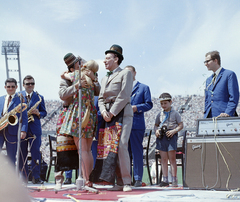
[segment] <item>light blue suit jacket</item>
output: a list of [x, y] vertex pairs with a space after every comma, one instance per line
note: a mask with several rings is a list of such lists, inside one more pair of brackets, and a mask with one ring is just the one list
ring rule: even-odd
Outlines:
[[[231, 116], [234, 116], [235, 114], [239, 99], [239, 88], [237, 79], [236, 74], [232, 71], [222, 68], [218, 76], [215, 81], [214, 86], [212, 83], [213, 76], [210, 76], [206, 81], [205, 98], [205, 105], [204, 118], [207, 118], [216, 117], [222, 113], [225, 113]], [[212, 116], [209, 114], [211, 109], [212, 115]]]
[[137, 82], [134, 87], [132, 91], [131, 100], [131, 105], [136, 105], [137, 107], [137, 112], [134, 113], [132, 128], [133, 129], [145, 129], [144, 112], [148, 111], [149, 110], [153, 107], [153, 103], [152, 103], [150, 90], [148, 86], [139, 82]]
[[[19, 105], [20, 103], [20, 99], [18, 95], [18, 93], [16, 93], [14, 97], [11, 101], [9, 105], [8, 112], [9, 112]], [[8, 133], [12, 135], [16, 135], [18, 134], [18, 130], [19, 122], [20, 113], [17, 113], [18, 121], [16, 125], [15, 126], [9, 125], [7, 126], [8, 130]], [[24, 110], [22, 114], [22, 124], [21, 131], [23, 131], [27, 132], [28, 126], [27, 110]], [[2, 119], [2, 115], [4, 107], [5, 99], [6, 95], [1, 97], [0, 98], [0, 115]], [[3, 131], [2, 129], [1, 133]]]

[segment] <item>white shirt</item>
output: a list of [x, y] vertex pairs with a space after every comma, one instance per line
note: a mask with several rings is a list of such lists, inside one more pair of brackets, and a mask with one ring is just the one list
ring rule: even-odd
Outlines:
[[221, 66], [215, 73], [216, 75], [215, 80], [216, 82], [216, 79], [218, 76], [222, 68]]
[[33, 90], [29, 95], [26, 91], [26, 96], [30, 95], [30, 99], [33, 93]]
[[133, 83], [133, 89], [135, 85], [136, 85], [137, 81], [138, 80], [134, 80]]
[[[29, 94], [26, 92], [26, 97], [28, 98], [28, 94], [30, 96], [30, 100], [33, 93], [33, 91]], [[28, 101], [28, 99], [26, 100]]]
[[[8, 111], [8, 107], [9, 107], [11, 102], [10, 101], [9, 106], [7, 106], [9, 97], [10, 95], [7, 94], [5, 98], [4, 106], [3, 113], [4, 114]], [[13, 97], [10, 99], [13, 99], [16, 93], [10, 96]]]

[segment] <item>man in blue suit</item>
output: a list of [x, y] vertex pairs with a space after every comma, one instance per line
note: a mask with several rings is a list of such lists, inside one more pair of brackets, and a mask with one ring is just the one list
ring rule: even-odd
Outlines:
[[32, 174], [32, 183], [37, 184], [41, 184], [44, 182], [40, 179], [41, 157], [40, 149], [41, 143], [41, 139], [42, 131], [40, 119], [46, 117], [47, 113], [43, 96], [40, 95], [34, 91], [35, 84], [35, 80], [34, 79], [31, 75], [27, 75], [23, 80], [23, 86], [26, 90], [21, 92], [25, 100], [25, 102], [28, 106], [27, 111], [28, 109], [28, 118], [32, 115], [33, 119], [31, 120], [29, 119], [27, 135], [24, 141], [21, 142], [21, 152], [22, 152], [20, 156], [20, 167], [22, 170], [23, 175], [27, 177], [28, 175], [28, 168], [26, 158], [27, 158], [28, 150], [28, 143], [30, 147], [31, 156], [32, 160], [31, 162]]
[[[17, 120], [16, 118], [16, 125], [12, 124], [14, 125], [9, 124], [5, 127], [3, 127], [0, 132], [0, 150], [1, 150], [4, 143], [4, 141], [6, 145], [7, 155], [13, 164], [13, 166], [15, 166], [16, 158], [17, 147], [18, 137], [18, 131], [19, 125], [20, 113], [15, 113], [18, 118]], [[3, 116], [14, 109], [16, 109], [21, 103], [20, 96], [21, 95], [16, 93], [17, 85], [17, 81], [13, 78], [8, 78], [5, 82], [5, 88], [8, 94], [1, 97], [0, 98], [0, 111], [1, 121], [3, 117]], [[20, 137], [23, 139], [26, 137], [26, 133], [28, 125], [27, 110], [22, 111], [22, 124]], [[1, 126], [2, 127], [2, 123]]]
[[235, 73], [231, 70], [227, 70], [221, 67], [221, 61], [220, 56], [218, 51], [214, 51], [206, 53], [205, 58], [204, 64], [208, 69], [209, 71], [213, 71], [213, 75], [206, 79], [205, 100], [205, 105], [204, 118], [218, 117], [222, 117], [237, 116], [236, 109], [238, 104], [239, 98], [239, 89], [237, 77]]
[[145, 131], [145, 127], [144, 112], [148, 111], [149, 110], [153, 107], [153, 104], [151, 100], [151, 95], [150, 90], [148, 86], [139, 82], [135, 79], [136, 73], [136, 69], [132, 66], [126, 66], [125, 68], [130, 70], [132, 72], [133, 78], [133, 88], [131, 96], [131, 103], [134, 115], [133, 120], [132, 128], [129, 141], [129, 152], [131, 157], [132, 155], [133, 163], [133, 171], [135, 183], [134, 184], [135, 187], [139, 187], [142, 186], [143, 166], [143, 148], [142, 144]]

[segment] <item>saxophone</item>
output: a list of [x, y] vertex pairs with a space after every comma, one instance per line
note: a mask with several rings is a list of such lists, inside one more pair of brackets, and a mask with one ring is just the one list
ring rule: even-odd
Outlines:
[[17, 118], [16, 114], [22, 112], [20, 111], [24, 111], [27, 107], [27, 104], [23, 103], [21, 104], [20, 102], [20, 104], [9, 112], [4, 115], [0, 120], [0, 131], [6, 127], [8, 126], [8, 124], [12, 125], [12, 126], [16, 125], [18, 121], [18, 116]]
[[35, 103], [35, 105], [30, 108], [32, 109], [29, 109], [27, 113], [28, 115], [28, 123], [32, 121], [33, 122], [34, 122], [34, 118], [32, 114], [32, 111], [37, 108], [37, 107], [41, 102], [42, 100], [38, 93], [37, 94], [39, 98], [39, 101]]

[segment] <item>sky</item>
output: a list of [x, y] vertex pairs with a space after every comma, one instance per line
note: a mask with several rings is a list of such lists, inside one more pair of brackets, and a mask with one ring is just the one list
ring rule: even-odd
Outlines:
[[[58, 92], [60, 80], [60, 74], [67, 69], [66, 65], [63, 60], [64, 55], [70, 52], [87, 60], [96, 60], [99, 65], [99, 81], [107, 73], [103, 61], [105, 57], [105, 52], [114, 44], [119, 44], [123, 49], [124, 60], [120, 66], [123, 68], [128, 65], [133, 65], [137, 72], [136, 79], [150, 87], [152, 97], [157, 97], [164, 92], [168, 92], [173, 95], [180, 95], [184, 96], [193, 94], [204, 95], [204, 83], [206, 79], [212, 73], [204, 66], [205, 54], [210, 51], [216, 50], [220, 52], [222, 67], [235, 71], [239, 81], [240, 75], [240, 0], [113, 0], [14, 0], [10, 1], [0, 0], [0, 40], [2, 48], [2, 41], [20, 41], [20, 63], [22, 79], [29, 74], [35, 78], [35, 90], [47, 100], [59, 100]], [[4, 87], [7, 76], [6, 69], [5, 56], [0, 54], [0, 96], [5, 95], [6, 91]], [[9, 69], [14, 70], [8, 75], [18, 80], [17, 63], [13, 56], [8, 56], [13, 59], [8, 61]]]

